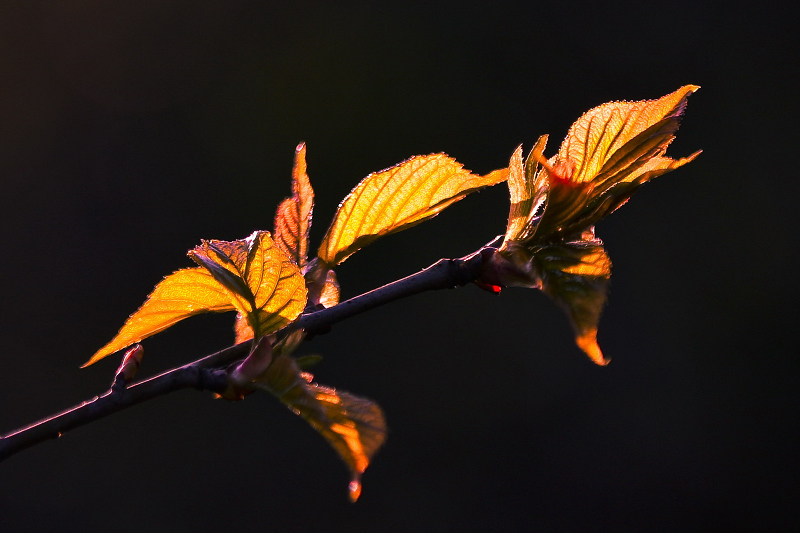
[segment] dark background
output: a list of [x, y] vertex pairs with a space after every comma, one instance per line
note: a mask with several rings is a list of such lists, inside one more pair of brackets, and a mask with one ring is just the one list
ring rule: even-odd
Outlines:
[[[231, 404], [191, 391], [174, 393], [71, 432], [58, 442], [46, 442], [0, 464], [0, 528], [4, 531], [158, 532], [253, 531], [640, 531], [788, 529], [796, 522], [800, 404], [796, 338], [797, 88], [790, 78], [798, 68], [796, 22], [778, 2], [753, 4], [568, 2], [369, 3], [162, 0], [135, 2], [57, 0], [0, 3], [0, 325], [0, 433], [11, 430], [105, 391], [118, 362], [117, 356], [82, 371], [77, 367], [110, 338], [163, 275], [192, 264], [183, 254], [203, 238], [235, 239], [272, 226], [273, 209], [288, 192], [294, 146], [307, 141], [309, 172], [317, 194], [312, 246], [318, 245], [338, 203], [363, 176], [416, 154], [444, 151], [480, 174], [504, 166], [515, 147], [550, 132], [552, 153], [574, 119], [591, 107], [610, 100], [656, 98], [689, 83], [700, 85], [669, 154], [679, 157], [704, 149], [699, 160], [644, 187], [632, 202], [597, 227], [616, 266], [599, 340], [613, 364], [597, 368], [574, 346], [566, 317], [542, 294], [517, 288], [495, 298], [473, 286], [414, 297], [342, 323], [301, 350], [325, 356], [315, 373], [318, 381], [373, 398], [385, 408], [391, 437], [364, 476], [364, 494], [355, 506], [347, 500], [348, 473], [330, 448], [306, 424], [264, 394]], [[443, 257], [463, 256], [505, 230], [507, 189], [502, 185], [465, 199], [434, 220], [370, 246], [339, 268], [345, 298], [409, 274]], [[229, 345], [231, 316], [195, 318], [147, 341], [143, 375], [155, 373]]]

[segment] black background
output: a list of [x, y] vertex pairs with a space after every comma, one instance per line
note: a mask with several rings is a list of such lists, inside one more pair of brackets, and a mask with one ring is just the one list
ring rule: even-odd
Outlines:
[[[364, 176], [416, 154], [444, 151], [480, 174], [504, 166], [515, 147], [550, 132], [550, 155], [579, 114], [607, 100], [656, 98], [689, 83], [700, 85], [669, 155], [680, 157], [704, 149], [697, 161], [644, 187], [629, 204], [597, 227], [615, 264], [610, 301], [601, 323], [600, 342], [612, 365], [597, 368], [575, 348], [566, 319], [543, 294], [518, 288], [494, 297], [474, 287], [420, 295], [344, 322], [302, 349], [325, 357], [315, 371], [318, 381], [373, 398], [385, 408], [391, 436], [365, 475], [363, 497], [353, 506], [347, 498], [348, 473], [330, 448], [306, 424], [264, 394], [233, 404], [191, 391], [173, 393], [44, 443], [0, 464], [0, 528], [4, 531], [601, 531], [789, 529], [796, 520], [800, 404], [796, 336], [797, 87], [796, 21], [777, 2], [756, 4], [568, 2], [369, 3], [162, 0], [134, 2], [56, 0], [0, 3], [0, 325], [0, 431], [7, 432], [105, 391], [119, 358], [82, 370], [77, 367], [110, 338], [163, 275], [192, 264], [183, 254], [203, 238], [235, 239], [271, 226], [275, 206], [288, 192], [294, 146], [307, 142], [309, 173], [317, 194], [312, 245], [318, 245], [339, 201]], [[353, 296], [445, 258], [466, 255], [504, 230], [508, 195], [502, 184], [458, 203], [433, 221], [369, 246], [338, 268], [344, 297]], [[230, 344], [230, 315], [197, 317], [147, 341], [143, 374], [156, 373]]]

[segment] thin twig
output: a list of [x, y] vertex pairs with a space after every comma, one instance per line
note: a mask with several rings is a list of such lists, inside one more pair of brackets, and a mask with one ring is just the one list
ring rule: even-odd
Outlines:
[[297, 326], [312, 334], [325, 333], [333, 324], [393, 301], [426, 291], [462, 286], [477, 278], [481, 263], [481, 255], [477, 253], [462, 259], [443, 259], [417, 273], [406, 277], [340, 303], [333, 307], [305, 314], [299, 319]]
[[[103, 394], [65, 411], [0, 437], [0, 462], [14, 454], [41, 442], [61, 436], [67, 431], [94, 421], [147, 400], [186, 388], [222, 392], [227, 384], [227, 373], [222, 369], [246, 356], [251, 345], [247, 342], [233, 346], [127, 387], [114, 387]], [[332, 325], [355, 315], [396, 300], [426, 291], [457, 287], [467, 284], [478, 277], [483, 255], [479, 252], [462, 259], [443, 259], [419, 272], [343, 302], [333, 307], [305, 314], [296, 322], [296, 327], [304, 329], [310, 335], [321, 334], [328, 331]]]
[[[163, 373], [126, 388], [112, 388], [103, 394], [72, 408], [3, 436], [0, 440], [0, 461], [29, 447], [49, 439], [61, 437], [66, 431], [89, 423], [121, 410], [153, 398], [184, 388], [194, 388], [221, 392], [227, 383], [224, 372], [201, 367], [198, 361]], [[246, 353], [245, 346], [239, 344], [237, 352]]]

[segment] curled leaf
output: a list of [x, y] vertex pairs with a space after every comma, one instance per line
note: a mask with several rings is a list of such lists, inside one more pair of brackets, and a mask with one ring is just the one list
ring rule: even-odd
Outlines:
[[269, 391], [277, 397], [294, 412], [303, 418], [329, 442], [346, 464], [351, 473], [350, 494], [354, 502], [360, 494], [360, 478], [374, 455], [385, 441], [387, 430], [383, 412], [377, 404], [369, 400], [341, 391], [311, 383], [312, 377], [299, 369], [294, 359], [283, 355], [275, 358], [261, 379], [254, 385]]
[[363, 179], [341, 203], [334, 219], [318, 251], [318, 257], [330, 266], [338, 265], [355, 252], [381, 236], [397, 232], [417, 224], [436, 215], [450, 205], [478, 189], [504, 181], [507, 175], [507, 169], [495, 171], [485, 176], [475, 175], [464, 169], [461, 164], [443, 153], [413, 157], [393, 167], [370, 175]]
[[597, 328], [606, 297], [610, 277], [611, 263], [599, 239], [595, 238], [592, 231], [586, 231], [579, 240], [566, 242], [562, 241], [528, 248], [514, 241], [507, 242], [503, 249], [494, 251], [491, 255], [487, 254], [476, 282], [480, 286], [508, 287], [512, 286], [541, 289], [566, 311], [575, 334], [575, 342], [595, 363], [603, 365], [608, 363], [596, 342]]
[[544, 135], [539, 138], [530, 153], [524, 164], [522, 160], [522, 146], [518, 147], [512, 156], [509, 166], [509, 174], [507, 183], [510, 195], [510, 208], [506, 234], [503, 242], [517, 241], [522, 242], [528, 239], [535, 229], [536, 216], [546, 199], [548, 190], [547, 176], [540, 171], [540, 166], [534, 155], [544, 150], [548, 136]]
[[275, 230], [274, 241], [299, 267], [303, 267], [307, 261], [308, 245], [308, 237], [311, 221], [314, 202], [314, 193], [308, 176], [306, 172], [306, 145], [302, 143], [296, 148], [295, 162], [293, 170], [292, 189], [292, 196], [283, 200], [276, 211], [274, 226]]
[[133, 314], [128, 319], [115, 337], [92, 356], [82, 367], [88, 366], [111, 354], [164, 330], [184, 319], [202, 313], [232, 311], [236, 308], [232, 305], [228, 291], [203, 268], [197, 267], [177, 271], [166, 277], [156, 286], [143, 305]]
[[533, 253], [533, 262], [540, 277], [542, 290], [566, 311], [575, 332], [576, 344], [597, 364], [604, 365], [608, 363], [599, 347], [596, 338], [600, 316], [607, 297], [607, 291], [611, 268], [611, 263], [602, 245], [602, 241], [588, 236], [578, 241], [559, 243], [541, 247]]
[[299, 316], [305, 305], [307, 292], [302, 274], [296, 264], [272, 241], [269, 232], [257, 231], [246, 239], [234, 241], [205, 241], [189, 253], [190, 257], [207, 270], [229, 293], [231, 302], [240, 313], [247, 317], [248, 325], [258, 337], [277, 331]]

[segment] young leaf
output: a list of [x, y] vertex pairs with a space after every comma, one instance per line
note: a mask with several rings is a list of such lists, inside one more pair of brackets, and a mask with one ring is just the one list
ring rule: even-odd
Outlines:
[[277, 331], [299, 316], [306, 303], [306, 289], [304, 280], [297, 265], [272, 241], [269, 232], [257, 231], [246, 239], [234, 241], [205, 241], [189, 253], [190, 257], [209, 271], [214, 278], [229, 291], [232, 305], [246, 317], [249, 325], [258, 337]]
[[306, 149], [305, 144], [301, 143], [296, 150], [292, 184], [292, 196], [283, 200], [276, 211], [274, 226], [275, 226], [275, 242], [299, 267], [303, 267], [307, 261], [308, 243], [308, 237], [311, 221], [314, 202], [314, 193], [308, 176], [306, 172]]
[[372, 401], [341, 391], [311, 383], [312, 377], [299, 369], [293, 358], [283, 355], [275, 358], [265, 373], [254, 386], [267, 390], [277, 397], [294, 412], [302, 417], [330, 443], [346, 464], [351, 473], [350, 494], [354, 502], [360, 494], [360, 478], [374, 455], [386, 439], [387, 430], [384, 415], [379, 406]]
[[535, 216], [546, 199], [548, 189], [547, 176], [541, 172], [539, 164], [535, 159], [534, 154], [539, 153], [544, 149], [548, 136], [543, 134], [537, 141], [523, 166], [522, 159], [522, 146], [518, 147], [512, 156], [509, 166], [509, 175], [507, 183], [510, 195], [510, 208], [506, 234], [503, 243], [512, 241], [519, 242], [525, 241], [535, 229]]
[[688, 98], [699, 87], [688, 85], [659, 99], [634, 102], [610, 102], [588, 111], [572, 125], [556, 156], [545, 162], [540, 150], [533, 150], [531, 154], [539, 160], [545, 168], [541, 171], [547, 177], [549, 190], [545, 209], [533, 233], [537, 241], [581, 232], [625, 203], [638, 186], [655, 177], [675, 169], [693, 160], [700, 152], [678, 161], [663, 155], [674, 138]]
[[687, 98], [700, 87], [692, 85], [687, 85], [659, 99], [634, 102], [610, 102], [588, 111], [573, 124], [559, 150], [557, 159], [574, 161], [576, 165], [571, 177], [572, 182], [583, 182], [592, 181], [599, 187], [609, 181], [618, 182], [624, 180], [629, 181], [636, 176], [635, 171], [652, 158], [661, 155], [672, 141], [687, 103]]
[[507, 169], [497, 170], [485, 176], [474, 175], [462, 168], [461, 164], [443, 153], [413, 157], [391, 168], [371, 174], [362, 180], [341, 203], [334, 219], [318, 251], [318, 257], [330, 266], [338, 265], [359, 249], [382, 236], [406, 229], [436, 215], [454, 202], [461, 200], [468, 194], [486, 186], [498, 184], [507, 178]]
[[597, 364], [604, 365], [609, 362], [603, 355], [596, 340], [598, 323], [603, 306], [606, 300], [607, 290], [610, 275], [611, 263], [600, 241], [587, 232], [585, 238], [579, 241], [565, 242], [544, 246], [535, 251], [533, 255], [535, 269], [539, 274], [543, 291], [566, 311], [576, 335], [575, 340], [579, 347]]
[[208, 312], [222, 312], [235, 310], [228, 291], [203, 268], [198, 267], [180, 270], [166, 277], [156, 286], [143, 305], [133, 314], [128, 319], [115, 337], [110, 342], [95, 353], [82, 367], [88, 366], [111, 354], [164, 330], [181, 320], [197, 314]]

